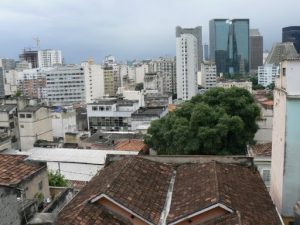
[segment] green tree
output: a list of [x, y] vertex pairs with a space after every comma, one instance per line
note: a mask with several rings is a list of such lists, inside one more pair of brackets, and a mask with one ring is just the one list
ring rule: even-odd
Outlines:
[[238, 88], [222, 89], [224, 88], [212, 88], [204, 94], [195, 96], [189, 101], [183, 103], [180, 107], [163, 118], [152, 122], [147, 135], [144, 141], [157, 151], [159, 154], [245, 154], [247, 143], [251, 143], [258, 128], [256, 122], [260, 115], [260, 111], [253, 98], [247, 90]]
[[135, 87], [136, 92], [137, 91], [139, 91], [143, 90], [144, 86], [144, 84], [142, 83], [137, 83]]
[[56, 172], [52, 171], [48, 171], [48, 174], [49, 186], [61, 187], [65, 187], [69, 184], [68, 183], [64, 176], [57, 171]]

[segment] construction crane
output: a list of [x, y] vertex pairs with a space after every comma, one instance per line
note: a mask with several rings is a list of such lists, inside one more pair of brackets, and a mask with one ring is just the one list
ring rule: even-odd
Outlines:
[[39, 37], [35, 37], [32, 39], [36, 42], [36, 46], [38, 50], [40, 46], [40, 41]]

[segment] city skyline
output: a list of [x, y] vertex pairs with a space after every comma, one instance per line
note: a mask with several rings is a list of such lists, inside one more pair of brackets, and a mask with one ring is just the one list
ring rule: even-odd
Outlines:
[[[297, 21], [294, 22], [291, 16], [295, 14], [300, 3], [290, 0], [283, 2], [278, 0], [272, 1], [272, 5], [268, 2], [258, 2], [248, 0], [243, 2], [235, 0], [227, 1], [227, 5], [220, 7], [222, 1], [216, 0], [207, 2], [192, 0], [187, 2], [178, 0], [172, 1], [147, 1], [128, 0], [124, 1], [116, 0], [105, 0], [84, 2], [80, 0], [74, 1], [40, 1], [34, 0], [24, 1], [18, 0], [13, 2], [5, 0], [0, 2], [0, 21], [2, 25], [0, 29], [1, 35], [0, 40], [2, 44], [0, 51], [0, 57], [5, 57], [17, 59], [23, 48], [34, 47], [35, 43], [34, 38], [39, 36], [41, 49], [58, 49], [62, 50], [66, 63], [77, 63], [90, 57], [94, 58], [96, 63], [100, 63], [107, 54], [115, 55], [118, 61], [153, 58], [161, 56], [175, 56], [175, 50], [176, 42], [174, 36], [176, 26], [189, 27], [202, 26], [203, 44], [208, 43], [208, 25], [210, 19], [219, 18], [250, 18], [250, 28], [258, 28], [264, 37], [264, 49], [270, 50], [274, 42], [281, 42], [282, 27], [297, 25]], [[294, 3], [291, 8], [289, 3]], [[271, 13], [266, 13], [268, 8]]]

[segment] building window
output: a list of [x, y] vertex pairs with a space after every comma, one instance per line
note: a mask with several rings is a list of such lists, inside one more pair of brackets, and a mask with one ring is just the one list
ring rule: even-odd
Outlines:
[[24, 128], [24, 125], [20, 125], [20, 128]]
[[92, 109], [92, 111], [97, 111], [98, 109], [98, 107], [97, 106], [93, 106]]
[[286, 74], [286, 68], [282, 68], [282, 73], [284, 77]]
[[25, 118], [25, 114], [20, 114], [20, 118]]
[[270, 182], [270, 170], [263, 170], [262, 173], [262, 177], [264, 182], [266, 183]]
[[26, 114], [26, 118], [32, 118], [32, 114]]
[[40, 192], [43, 188], [43, 181], [40, 181], [38, 184], [38, 188]]

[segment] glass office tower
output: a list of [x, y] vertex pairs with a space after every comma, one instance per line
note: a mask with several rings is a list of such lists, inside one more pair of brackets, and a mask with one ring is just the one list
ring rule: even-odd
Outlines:
[[282, 42], [292, 42], [294, 45], [296, 49], [298, 54], [300, 54], [300, 26], [292, 26], [288, 27], [284, 27], [282, 30]]
[[224, 19], [214, 19], [209, 22], [210, 38], [210, 52], [211, 60], [215, 62], [217, 67], [217, 72], [220, 73], [241, 74], [245, 74], [249, 72], [249, 19], [236, 19], [232, 20]]

